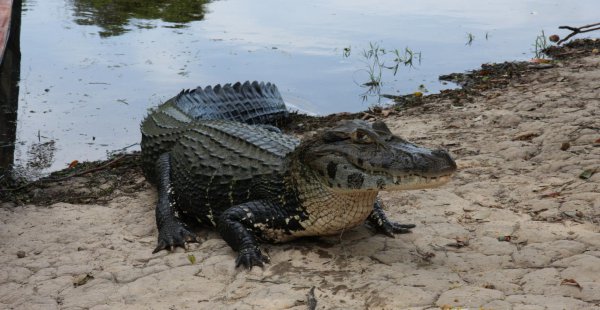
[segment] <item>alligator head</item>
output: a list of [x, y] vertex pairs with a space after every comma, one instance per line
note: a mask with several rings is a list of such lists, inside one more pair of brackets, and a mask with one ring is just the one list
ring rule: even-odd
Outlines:
[[311, 171], [315, 171], [321, 181], [335, 191], [360, 190], [393, 190], [414, 189], [436, 187], [449, 181], [450, 177], [456, 170], [456, 165], [454, 161], [446, 151], [441, 149], [433, 150], [415, 145], [391, 133], [388, 127], [381, 121], [377, 121], [371, 124], [365, 121], [353, 120], [340, 122], [337, 126], [319, 133], [302, 143], [299, 147], [298, 159]]

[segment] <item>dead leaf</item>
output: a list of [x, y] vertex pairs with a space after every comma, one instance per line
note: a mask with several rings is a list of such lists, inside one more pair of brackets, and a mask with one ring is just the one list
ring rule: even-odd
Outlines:
[[575, 280], [573, 279], [563, 279], [561, 283], [561, 285], [575, 286], [576, 287], [580, 289], [582, 289], [581, 285]]
[[498, 241], [505, 242], [510, 242], [512, 238], [512, 236], [508, 235], [504, 235], [506, 236], [500, 236], [496, 239], [498, 239]]
[[370, 108], [371, 112], [375, 113], [376, 114], [380, 114], [382, 112], [382, 108], [379, 106], [374, 106]]
[[381, 113], [384, 117], [388, 117], [390, 115], [395, 114], [395, 111], [390, 109], [386, 109], [381, 112]]
[[469, 241], [468, 239], [464, 239], [459, 237], [455, 237], [455, 240], [457, 240], [453, 243], [449, 243], [445, 245], [448, 246], [457, 248], [461, 248], [469, 245]]
[[534, 58], [532, 59], [531, 60], [532, 63], [544, 64], [551, 63], [552, 61], [548, 59]]
[[366, 120], [375, 119], [375, 116], [368, 113], [363, 113], [362, 117], [361, 118], [362, 120]]
[[541, 197], [542, 198], [554, 198], [560, 196], [560, 192], [549, 192], [551, 193], [542, 194]]
[[89, 272], [88, 274], [76, 276], [73, 280], [73, 286], [76, 287], [81, 286], [85, 284], [94, 278]]
[[519, 134], [513, 138], [513, 141], [529, 141], [533, 139], [534, 138], [539, 136], [539, 133], [535, 132], [524, 132]]
[[572, 218], [574, 219], [579, 217], [583, 217], [583, 213], [582, 213], [579, 211], [564, 211], [560, 213], [567, 217]]
[[78, 160], [73, 160], [68, 166], [69, 169], [75, 168], [79, 163]]
[[593, 168], [595, 169], [587, 169], [582, 172], [579, 176], [579, 178], [584, 179], [588, 179], [595, 173], [597, 169]]

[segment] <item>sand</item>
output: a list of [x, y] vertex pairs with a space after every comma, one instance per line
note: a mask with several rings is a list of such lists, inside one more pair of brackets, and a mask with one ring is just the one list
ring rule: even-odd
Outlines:
[[[536, 70], [500, 89], [487, 90], [470, 102], [457, 102], [444, 98], [388, 116], [385, 121], [394, 132], [420, 144], [447, 147], [456, 159], [459, 169], [452, 182], [436, 189], [381, 194], [390, 218], [406, 223], [417, 223], [413, 233], [390, 238], [374, 234], [366, 227], [358, 227], [336, 236], [261, 247], [272, 258], [269, 265], [249, 271], [234, 268], [235, 254], [214, 231], [200, 231], [202, 242], [170, 253], [151, 254], [157, 235], [154, 218], [155, 191], [141, 176], [135, 180], [140, 189], [133, 192], [118, 192], [102, 204], [55, 203], [49, 206], [32, 204], [18, 205], [10, 201], [0, 204], [0, 309], [306, 309], [309, 290], [313, 287], [318, 309], [529, 309], [600, 309], [600, 171], [589, 175], [595, 169], [600, 169], [600, 55], [560, 62], [552, 68]], [[55, 186], [69, 186], [73, 183], [62, 183]]]

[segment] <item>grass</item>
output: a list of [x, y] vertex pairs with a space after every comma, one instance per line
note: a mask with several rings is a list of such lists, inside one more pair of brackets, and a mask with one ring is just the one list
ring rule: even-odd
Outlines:
[[[381, 47], [379, 43], [375, 42], [369, 42], [368, 48], [364, 48], [359, 54], [360, 60], [364, 64], [364, 68], [359, 70], [359, 72], [365, 72], [366, 78], [359, 85], [368, 89], [360, 96], [365, 102], [369, 97], [376, 96], [378, 104], [381, 98], [380, 91], [385, 76], [396, 76], [402, 66], [407, 67], [413, 67], [417, 64], [421, 64], [421, 52], [416, 52], [408, 47], [401, 49], [388, 49]], [[352, 46], [343, 48], [343, 57], [348, 58], [351, 56]]]
[[542, 30], [540, 35], [537, 36], [534, 43], [534, 57], [537, 58], [542, 59], [546, 57], [543, 51], [549, 47], [548, 40], [547, 42], [546, 36], [543, 30]]
[[379, 87], [381, 84], [382, 74], [385, 67], [384, 61], [382, 59], [386, 53], [385, 49], [381, 48], [377, 43], [369, 42], [369, 49], [363, 49], [361, 55], [366, 65], [366, 71], [368, 75], [368, 81], [362, 84], [365, 86], [372, 87]]
[[[475, 37], [472, 33], [468, 32], [470, 33], [467, 33], [467, 43], [464, 45], [468, 45], [470, 46], [474, 40], [475, 38]], [[486, 37], [487, 39], [487, 34]]]
[[[407, 47], [403, 49], [387, 49], [382, 47], [376, 42], [369, 42], [369, 47], [362, 50], [360, 54], [361, 60], [365, 65], [365, 69], [359, 70], [365, 72], [367, 76], [367, 81], [360, 84], [363, 86], [374, 88], [382, 86], [384, 73], [389, 70], [394, 77], [397, 74], [401, 66], [414, 67], [416, 63], [421, 64], [421, 52], [416, 52]], [[351, 54], [351, 47], [347, 47], [343, 49], [343, 57], [348, 58]]]
[[351, 46], [349, 46], [344, 48], [343, 49], [343, 55], [346, 59], [347, 58], [351, 55]]

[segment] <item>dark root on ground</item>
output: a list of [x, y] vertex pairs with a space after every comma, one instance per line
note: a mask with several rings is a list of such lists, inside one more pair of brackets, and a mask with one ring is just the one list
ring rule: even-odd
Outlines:
[[31, 182], [23, 182], [4, 180], [0, 192], [0, 202], [8, 202], [17, 205], [31, 204], [42, 205], [49, 205], [59, 202], [93, 204], [105, 204], [117, 195], [132, 195], [149, 186], [144, 177], [139, 164], [139, 153], [132, 154], [122, 154], [105, 161], [86, 162], [78, 164], [74, 167], [55, 172], [47, 177]]

